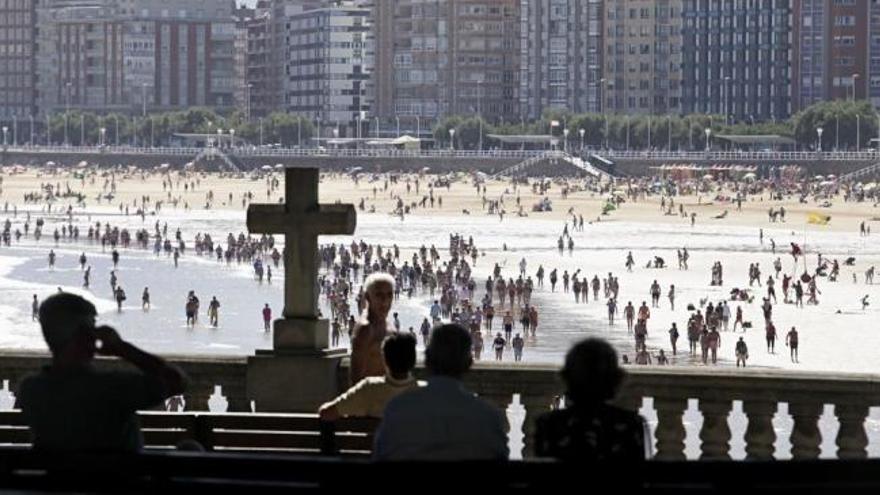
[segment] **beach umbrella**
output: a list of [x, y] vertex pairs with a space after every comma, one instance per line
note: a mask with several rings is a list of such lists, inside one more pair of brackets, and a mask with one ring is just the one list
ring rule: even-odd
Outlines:
[[702, 178], [705, 180], [710, 180], [714, 179], [714, 176], [711, 174], [704, 174]]
[[261, 167], [262, 170], [266, 170], [269, 171], [273, 169], [274, 168], [270, 165], [265, 165]]
[[743, 178], [746, 179], [752, 180], [756, 178], [757, 176], [755, 173], [751, 172], [750, 172], [743, 175]]
[[80, 161], [77, 165], [78, 168], [84, 168], [88, 166], [88, 162], [84, 160], [82, 161]]
[[284, 167], [284, 165], [280, 163], [278, 163], [273, 167], [276, 169], [283, 169]]
[[822, 175], [817, 175], [813, 177], [815, 178], [813, 179], [818, 180], [824, 180], [825, 177]]
[[423, 172], [427, 172], [430, 171], [430, 167], [424, 167], [420, 170]]
[[53, 161], [47, 161], [45, 165], [48, 166], [54, 166], [57, 164]]
[[836, 177], [836, 175], [834, 174], [830, 174], [825, 178], [830, 179], [835, 179]]
[[166, 163], [164, 163], [159, 166], [160, 169], [166, 169], [170, 168], [170, 164]]

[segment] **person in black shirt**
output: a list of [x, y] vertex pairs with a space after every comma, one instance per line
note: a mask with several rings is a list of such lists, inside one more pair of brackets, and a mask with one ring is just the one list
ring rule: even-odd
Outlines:
[[[25, 378], [19, 388], [16, 407], [20, 409], [31, 431], [35, 449], [49, 451], [131, 452], [139, 450], [143, 443], [135, 411], [156, 407], [169, 397], [183, 393], [186, 380], [182, 372], [159, 357], [147, 353], [120, 338], [117, 332], [109, 326], [95, 326], [96, 308], [82, 297], [68, 293], [60, 293], [47, 298], [39, 307], [39, 319], [44, 337], [52, 354], [52, 363], [40, 372]], [[118, 357], [134, 366], [137, 370], [104, 371], [93, 366], [95, 354]]]
[[645, 421], [639, 414], [606, 404], [616, 395], [626, 373], [619, 367], [617, 355], [613, 348], [604, 340], [592, 338], [582, 341], [569, 350], [561, 374], [566, 386], [566, 408], [549, 412], [537, 418], [535, 441], [536, 456], [550, 457], [565, 461], [588, 461], [634, 462], [645, 460], [650, 454], [650, 447], [646, 444], [648, 436]]

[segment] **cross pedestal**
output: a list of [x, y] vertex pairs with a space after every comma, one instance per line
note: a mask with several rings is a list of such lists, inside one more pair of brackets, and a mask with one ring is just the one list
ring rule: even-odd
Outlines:
[[348, 353], [341, 349], [329, 350], [329, 321], [318, 318], [318, 303], [319, 291], [317, 284], [319, 264], [318, 235], [353, 235], [356, 223], [356, 213], [353, 205], [323, 205], [318, 203], [318, 188], [319, 170], [312, 168], [287, 168], [285, 172], [285, 203], [276, 205], [251, 204], [246, 215], [249, 232], [259, 234], [283, 234], [285, 239], [284, 270], [284, 307], [281, 318], [273, 322], [273, 349], [269, 351], [258, 350], [255, 356], [248, 359], [247, 385], [249, 398], [255, 401], [258, 411], [281, 411], [314, 412], [320, 404], [337, 394], [339, 381], [337, 371], [340, 359]]

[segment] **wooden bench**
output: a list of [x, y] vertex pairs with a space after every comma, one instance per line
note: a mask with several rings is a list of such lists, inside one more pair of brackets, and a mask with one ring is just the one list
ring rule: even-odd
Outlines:
[[[365, 457], [370, 455], [375, 430], [379, 420], [372, 418], [345, 418], [333, 423], [321, 422], [317, 415], [303, 414], [276, 414], [187, 412], [181, 413], [159, 412], [140, 412], [139, 416], [146, 449], [169, 450], [188, 440], [196, 440], [205, 450], [220, 452], [254, 452], [314, 454]], [[0, 446], [29, 446], [31, 441], [30, 431], [19, 410], [9, 411], [0, 411]]]

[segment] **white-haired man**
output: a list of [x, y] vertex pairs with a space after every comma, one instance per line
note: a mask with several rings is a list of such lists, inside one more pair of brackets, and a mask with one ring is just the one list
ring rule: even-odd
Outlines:
[[382, 343], [387, 333], [387, 318], [393, 302], [395, 279], [386, 273], [374, 273], [367, 278], [364, 284], [364, 293], [366, 301], [365, 308], [361, 316], [361, 321], [357, 324], [353, 333], [350, 378], [352, 384], [358, 383], [363, 379], [370, 376], [385, 376], [385, 365], [381, 350]]

